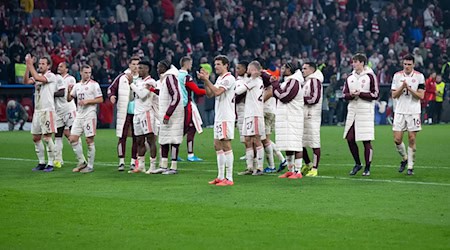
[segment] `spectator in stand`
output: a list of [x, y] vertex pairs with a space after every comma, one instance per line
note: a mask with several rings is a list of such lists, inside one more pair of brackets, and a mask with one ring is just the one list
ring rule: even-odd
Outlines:
[[436, 72], [434, 72], [426, 79], [425, 84], [425, 98], [422, 100], [425, 102], [426, 106], [426, 110], [427, 118], [425, 121], [426, 124], [433, 124], [433, 120], [435, 107], [436, 93], [436, 76], [437, 78]]
[[442, 77], [439, 73], [436, 77], [436, 95], [435, 104], [436, 120], [436, 124], [437, 124], [441, 123], [441, 119], [442, 109], [445, 93], [445, 88], [446, 84], [443, 80], [442, 82]]
[[16, 101], [14, 100], [9, 100], [7, 104], [7, 115], [8, 127], [9, 131], [13, 131], [16, 125], [20, 124], [19, 130], [23, 130], [23, 127], [25, 123], [28, 119], [28, 115], [26, 111], [22, 105]]

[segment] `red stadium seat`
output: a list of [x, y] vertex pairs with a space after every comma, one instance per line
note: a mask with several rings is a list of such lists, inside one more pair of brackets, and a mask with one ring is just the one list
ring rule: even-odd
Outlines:
[[5, 122], [7, 121], [7, 117], [6, 113], [7, 105], [5, 103], [1, 102], [0, 103], [0, 122]]
[[85, 27], [83, 26], [72, 26], [73, 28], [73, 32], [79, 33], [83, 33], [85, 29]]
[[71, 33], [73, 29], [72, 26], [64, 26], [63, 29], [64, 32], [67, 33]]
[[53, 24], [52, 26], [52, 20], [50, 18], [46, 17], [41, 17], [40, 20], [40, 22], [43, 28], [50, 28], [48, 29], [52, 28]]
[[40, 18], [36, 17], [32, 18], [32, 25], [35, 26], [39, 26], [40, 24]]

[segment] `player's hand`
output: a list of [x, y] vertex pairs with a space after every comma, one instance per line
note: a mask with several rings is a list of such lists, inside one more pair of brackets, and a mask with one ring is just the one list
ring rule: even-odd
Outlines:
[[69, 84], [68, 87], [68, 93], [70, 94], [74, 86], [73, 84]]
[[115, 96], [111, 96], [110, 99], [111, 103], [113, 104], [117, 103], [116, 102], [117, 97]]
[[32, 65], [33, 63], [33, 56], [32, 58], [31, 54], [27, 54], [25, 57], [25, 61], [27, 65]]
[[78, 105], [83, 106], [87, 105], [88, 104], [87, 100], [82, 100], [78, 102]]
[[129, 84], [132, 84], [133, 80], [133, 75], [131, 73], [127, 73], [126, 75], [127, 81], [128, 79]]
[[359, 96], [360, 92], [359, 90], [355, 90], [352, 94], [353, 97]]
[[403, 85], [402, 83], [402, 89], [408, 88], [408, 84], [407, 84], [406, 80], [404, 80], [402, 81]]
[[277, 81], [277, 77], [273, 76], [271, 76], [269, 80], [270, 82]]
[[199, 73], [197, 70], [197, 76], [200, 80], [205, 81], [209, 79], [209, 74], [205, 69], [201, 68]]
[[165, 118], [164, 117], [163, 124], [166, 124], [166, 126], [169, 122], [169, 120]]

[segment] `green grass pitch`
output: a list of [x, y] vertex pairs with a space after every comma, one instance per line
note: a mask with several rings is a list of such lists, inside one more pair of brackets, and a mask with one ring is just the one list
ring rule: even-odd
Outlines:
[[[92, 174], [71, 173], [75, 160], [70, 147], [65, 141], [64, 150], [65, 166], [51, 173], [31, 172], [37, 161], [29, 132], [0, 132], [0, 249], [450, 249], [450, 125], [426, 126], [418, 133], [415, 176], [408, 176], [397, 172], [400, 160], [393, 144], [391, 126], [377, 126], [374, 144], [374, 158], [371, 177], [347, 176], [353, 165], [346, 142], [342, 139], [343, 127], [322, 127], [322, 158], [318, 178], [304, 178], [300, 180], [279, 179], [276, 175], [252, 176], [237, 176], [236, 172], [243, 170], [245, 162], [238, 159], [245, 151], [236, 139], [233, 143], [235, 162], [235, 185], [231, 187], [217, 187], [206, 184], [218, 174], [211, 129], [196, 137], [195, 148], [198, 156], [206, 160], [202, 163], [180, 162], [178, 175], [171, 176], [117, 173], [116, 139], [114, 130], [99, 130], [96, 139], [97, 152], [95, 170]], [[181, 150], [181, 158], [187, 158], [184, 144]]]

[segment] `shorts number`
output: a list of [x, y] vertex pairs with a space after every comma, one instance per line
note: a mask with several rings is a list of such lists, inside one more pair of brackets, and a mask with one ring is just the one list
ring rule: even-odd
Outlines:
[[216, 129], [217, 133], [222, 133], [222, 125], [220, 124], [216, 126]]
[[142, 120], [141, 123], [142, 127], [147, 128], [147, 120]]
[[249, 123], [248, 121], [246, 125], [247, 129], [251, 129], [253, 125], [253, 121], [250, 121]]
[[413, 118], [413, 124], [416, 126], [420, 126], [421, 122], [420, 119]]
[[49, 130], [50, 128], [50, 123], [51, 122], [47, 121], [45, 123], [46, 128]]
[[90, 132], [91, 128], [90, 124], [87, 124], [86, 126], [86, 130], [89, 130]]

